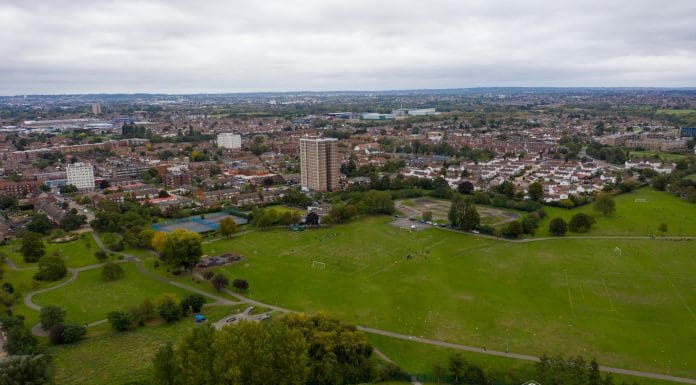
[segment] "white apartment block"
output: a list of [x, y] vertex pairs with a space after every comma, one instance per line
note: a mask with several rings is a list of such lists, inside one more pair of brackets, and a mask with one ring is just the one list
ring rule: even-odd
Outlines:
[[73, 185], [80, 190], [90, 189], [94, 189], [95, 185], [95, 181], [93, 167], [91, 164], [81, 163], [76, 163], [72, 164], [69, 164], [66, 169], [67, 179], [67, 184]]
[[220, 133], [217, 137], [217, 146], [221, 148], [232, 149], [240, 149], [242, 145], [241, 135], [233, 133]]

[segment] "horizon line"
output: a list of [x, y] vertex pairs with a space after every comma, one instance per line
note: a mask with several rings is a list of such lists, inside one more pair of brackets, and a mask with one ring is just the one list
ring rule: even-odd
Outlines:
[[169, 96], [187, 96], [208, 95], [212, 96], [233, 95], [272, 94], [310, 94], [333, 93], [381, 93], [404, 92], [462, 91], [471, 90], [498, 90], [505, 89], [522, 90], [527, 89], [566, 90], [663, 90], [686, 91], [696, 91], [696, 86], [685, 86], [681, 87], [671, 86], [477, 86], [475, 87], [433, 88], [376, 89], [371, 90], [351, 89], [314, 90], [264, 91], [231, 91], [227, 92], [223, 91], [209, 92], [181, 92], [177, 93], [167, 92], [76, 92], [54, 93], [30, 93], [0, 94], [0, 98], [40, 96], [80, 96], [103, 95], [147, 95], [154, 96], [158, 95]]

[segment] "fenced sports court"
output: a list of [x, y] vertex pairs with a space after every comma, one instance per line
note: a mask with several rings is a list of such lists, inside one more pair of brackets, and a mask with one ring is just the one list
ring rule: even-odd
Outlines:
[[226, 218], [233, 218], [237, 225], [247, 224], [247, 219], [232, 215], [226, 212], [218, 212], [214, 213], [193, 216], [176, 220], [153, 224], [152, 228], [157, 231], [162, 231], [168, 233], [178, 229], [183, 229], [197, 233], [201, 233], [218, 230], [220, 221]]

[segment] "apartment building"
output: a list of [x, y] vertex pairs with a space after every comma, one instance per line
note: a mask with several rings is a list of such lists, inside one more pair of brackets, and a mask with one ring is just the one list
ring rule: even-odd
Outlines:
[[339, 181], [340, 159], [338, 155], [337, 138], [306, 137], [300, 139], [301, 179], [301, 185], [303, 189], [321, 192], [332, 191], [336, 190], [339, 186]]

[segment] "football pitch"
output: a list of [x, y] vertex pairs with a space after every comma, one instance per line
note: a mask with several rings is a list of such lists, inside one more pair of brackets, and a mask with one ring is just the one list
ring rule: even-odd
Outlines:
[[399, 333], [498, 350], [535, 355], [548, 354], [580, 355], [597, 358], [604, 365], [696, 378], [696, 241], [589, 239], [559, 239], [521, 243], [492, 240], [435, 228], [415, 232], [388, 225], [392, 218], [369, 216], [345, 225], [294, 233], [283, 230], [260, 231], [203, 245], [205, 254], [233, 251], [247, 256], [245, 262], [222, 268], [230, 278], [246, 278], [251, 284], [249, 296], [263, 302], [307, 312], [327, 311], [348, 322]]

